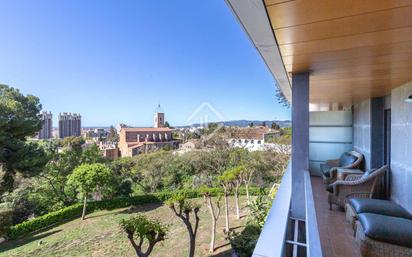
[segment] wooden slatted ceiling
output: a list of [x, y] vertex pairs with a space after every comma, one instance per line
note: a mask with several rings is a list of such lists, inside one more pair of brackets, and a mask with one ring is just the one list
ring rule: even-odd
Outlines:
[[310, 80], [311, 88], [310, 94], [312, 104], [319, 105], [338, 103], [343, 105], [350, 104], [372, 97], [382, 96], [390, 94], [390, 90], [412, 79], [412, 1], [408, 0], [399, 1], [383, 0], [341, 0], [337, 1], [329, 0], [265, 0], [265, 4], [280, 50], [286, 70], [291, 74], [307, 71], [311, 72]]

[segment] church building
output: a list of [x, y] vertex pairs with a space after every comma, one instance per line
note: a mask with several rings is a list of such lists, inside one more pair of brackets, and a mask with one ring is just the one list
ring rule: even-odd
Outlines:
[[167, 127], [165, 127], [165, 113], [161, 110], [160, 105], [156, 108], [154, 115], [154, 127], [145, 128], [141, 127], [121, 127], [119, 134], [119, 149], [122, 157], [126, 156], [131, 157], [142, 153], [146, 153], [154, 151], [160, 149], [164, 147], [168, 147], [175, 148], [177, 143], [173, 138], [172, 134], [174, 130]]

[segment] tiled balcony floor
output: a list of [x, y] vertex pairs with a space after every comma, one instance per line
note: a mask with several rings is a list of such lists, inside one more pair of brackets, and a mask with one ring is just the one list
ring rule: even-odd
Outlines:
[[346, 220], [344, 211], [339, 209], [337, 206], [334, 206], [332, 211], [330, 211], [327, 201], [327, 194], [323, 183], [321, 177], [312, 177], [312, 186], [318, 225], [323, 255], [325, 257], [361, 257], [357, 244], [353, 235], [353, 231], [350, 225]]

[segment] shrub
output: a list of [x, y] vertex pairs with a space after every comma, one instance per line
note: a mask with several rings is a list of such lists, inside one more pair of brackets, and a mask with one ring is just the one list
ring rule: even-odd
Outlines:
[[258, 226], [254, 224], [247, 224], [244, 229], [241, 233], [238, 233], [232, 230], [229, 234], [229, 240], [232, 248], [236, 253], [238, 257], [248, 257], [252, 256], [255, 247], [258, 239], [261, 232], [261, 228]]
[[13, 211], [9, 209], [3, 209], [5, 210], [0, 210], [0, 238], [6, 235], [7, 235], [9, 228], [12, 224], [12, 217]]
[[262, 228], [265, 222], [270, 209], [271, 208], [273, 199], [265, 194], [264, 194], [257, 196], [256, 200], [253, 201], [249, 207], [250, 211], [250, 214], [248, 222], [257, 225], [261, 228]]

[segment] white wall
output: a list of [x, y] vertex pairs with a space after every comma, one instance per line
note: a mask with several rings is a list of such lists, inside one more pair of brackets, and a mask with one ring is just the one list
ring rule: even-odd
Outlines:
[[365, 158], [365, 168], [366, 170], [370, 168], [371, 146], [371, 100], [369, 99], [353, 106], [353, 148], [354, 150], [363, 154]]
[[391, 181], [391, 199], [398, 203], [412, 212], [412, 104], [403, 102], [407, 97], [412, 94], [412, 82], [410, 82], [392, 90], [391, 101]]

